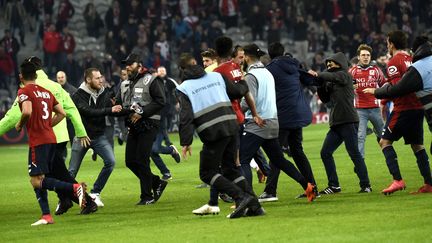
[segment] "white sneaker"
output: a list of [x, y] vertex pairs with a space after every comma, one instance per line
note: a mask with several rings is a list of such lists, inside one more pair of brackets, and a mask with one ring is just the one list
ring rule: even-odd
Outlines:
[[101, 201], [100, 194], [98, 193], [91, 193], [89, 194], [90, 196], [94, 201], [97, 205], [99, 207], [104, 207], [104, 203]]
[[212, 214], [214, 215], [219, 214], [220, 210], [221, 209], [217, 206], [211, 206], [207, 204], [206, 204], [201, 207], [192, 211], [193, 214], [198, 215], [207, 215]]

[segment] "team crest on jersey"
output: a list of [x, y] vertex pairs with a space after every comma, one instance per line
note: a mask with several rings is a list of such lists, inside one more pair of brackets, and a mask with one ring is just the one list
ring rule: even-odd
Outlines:
[[22, 102], [28, 99], [28, 96], [24, 94], [21, 94], [19, 97], [19, 101]]
[[388, 71], [389, 75], [393, 75], [397, 73], [398, 71], [397, 67], [395, 66], [390, 66], [389, 68], [388, 66]]
[[375, 76], [375, 70], [369, 70], [369, 75], [373, 76], [374, 74]]

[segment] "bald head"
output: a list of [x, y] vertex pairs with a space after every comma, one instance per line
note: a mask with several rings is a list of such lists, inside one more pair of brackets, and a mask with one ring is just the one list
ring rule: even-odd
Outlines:
[[65, 72], [61, 71], [58, 71], [56, 75], [56, 78], [57, 82], [63, 86], [67, 81]]

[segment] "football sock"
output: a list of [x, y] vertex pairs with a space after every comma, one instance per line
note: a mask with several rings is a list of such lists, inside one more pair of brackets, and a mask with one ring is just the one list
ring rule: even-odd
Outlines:
[[39, 189], [34, 189], [36, 196], [37, 199], [43, 215], [50, 214], [50, 211], [48, 201], [48, 197], [47, 190], [45, 189], [41, 189], [37, 188]]
[[210, 191], [210, 199], [208, 203], [211, 206], [218, 206], [218, 195], [219, 193], [217, 189], [213, 186], [211, 186]]
[[424, 179], [424, 183], [427, 184], [431, 185], [432, 181], [430, 167], [427, 153], [426, 153], [425, 149], [423, 149], [421, 150], [416, 152], [415, 155], [417, 159], [416, 161], [421, 174], [422, 175]]
[[401, 180], [402, 178], [399, 168], [398, 163], [397, 155], [393, 147], [394, 146], [386, 146], [382, 151], [385, 157], [387, 166], [389, 170], [389, 171], [392, 175], [394, 180]]
[[52, 191], [58, 191], [73, 192], [73, 184], [61, 181], [53, 178], [45, 177], [42, 181], [42, 189], [46, 189]]

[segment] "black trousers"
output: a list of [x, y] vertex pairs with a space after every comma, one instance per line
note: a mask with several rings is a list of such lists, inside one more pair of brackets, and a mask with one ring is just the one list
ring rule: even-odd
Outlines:
[[141, 194], [140, 198], [143, 200], [153, 200], [152, 188], [158, 186], [160, 182], [160, 177], [155, 175], [151, 172], [150, 163], [150, 157], [152, 149], [153, 141], [155, 140], [159, 127], [152, 127], [147, 129], [130, 129], [127, 139], [125, 161], [126, 159], [126, 166], [136, 175], [140, 182]]
[[[58, 179], [58, 180], [74, 184], [78, 182], [70, 175], [70, 174], [66, 167], [64, 154], [66, 153], [67, 147], [67, 142], [63, 142], [61, 143], [57, 143], [56, 148], [56, 150], [49, 173], [44, 176], [48, 177]], [[71, 193], [59, 192], [61, 191], [57, 192], [58, 198], [61, 200], [72, 200], [77, 202], [79, 200]]]
[[213, 142], [205, 142], [200, 153], [200, 170], [199, 168], [200, 179], [204, 182], [213, 186], [217, 191], [225, 193], [237, 200], [243, 196], [245, 191], [246, 192], [254, 195], [246, 181], [242, 176], [240, 170], [235, 164], [237, 153], [237, 148], [236, 144], [237, 138], [236, 136], [229, 136]]
[[[302, 128], [298, 128], [294, 129], [279, 129], [279, 140], [280, 144], [285, 144], [289, 145], [290, 150], [292, 154], [292, 157], [297, 167], [300, 172], [305, 178], [309, 183], [316, 184], [310, 163], [303, 150], [302, 143]], [[270, 163], [271, 170], [266, 182], [266, 186], [264, 191], [271, 194], [276, 194], [278, 181], [280, 173], [280, 169], [271, 164]]]

